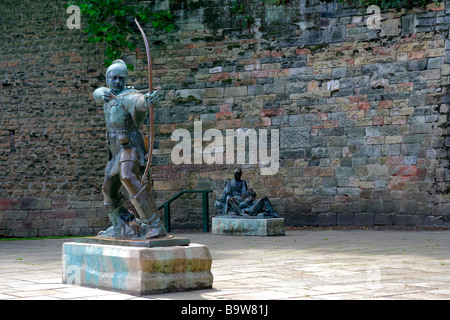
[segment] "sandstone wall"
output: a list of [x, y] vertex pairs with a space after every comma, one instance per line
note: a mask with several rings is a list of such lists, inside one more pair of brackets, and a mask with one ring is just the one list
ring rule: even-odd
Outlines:
[[[268, 195], [288, 225], [354, 225], [393, 224], [448, 225], [449, 212], [448, 179], [448, 131], [450, 56], [449, 24], [450, 2], [421, 9], [382, 12], [379, 29], [369, 29], [367, 8], [356, 3], [347, 3], [292, 0], [279, 5], [257, 0], [230, 1], [157, 1], [158, 9], [170, 9], [175, 15], [176, 30], [168, 34], [145, 27], [152, 49], [154, 82], [163, 88], [163, 99], [156, 109], [156, 139], [153, 172], [155, 195], [159, 205], [182, 189], [212, 189], [211, 213], [215, 214], [212, 202], [221, 192], [224, 180], [232, 178], [233, 164], [208, 164], [204, 161], [188, 164], [174, 164], [170, 155], [178, 142], [170, 139], [176, 129], [186, 129], [194, 139], [194, 122], [201, 121], [203, 134], [207, 129], [231, 130], [279, 131], [279, 169], [275, 175], [261, 175], [260, 164], [242, 164], [245, 178], [258, 195]], [[1, 2], [0, 99], [2, 110], [0, 124], [0, 236], [92, 234], [109, 224], [102, 205], [101, 187], [105, 157], [103, 110], [91, 101], [93, 89], [104, 85], [103, 48], [88, 43], [82, 30], [68, 30], [64, 3], [59, 1], [8, 1]], [[201, 228], [201, 195], [191, 195], [173, 203], [173, 227], [178, 228]], [[133, 39], [141, 49], [124, 54], [124, 60], [135, 65], [129, 81], [139, 89], [147, 86], [145, 50], [137, 32]], [[210, 141], [202, 141], [202, 149], [209, 145]]]

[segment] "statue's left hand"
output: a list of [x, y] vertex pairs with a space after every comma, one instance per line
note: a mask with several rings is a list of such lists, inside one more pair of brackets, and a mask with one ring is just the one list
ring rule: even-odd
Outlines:
[[157, 90], [152, 91], [154, 92], [149, 92], [144, 95], [145, 99], [147, 105], [151, 105], [150, 104], [154, 105], [160, 100], [159, 91]]

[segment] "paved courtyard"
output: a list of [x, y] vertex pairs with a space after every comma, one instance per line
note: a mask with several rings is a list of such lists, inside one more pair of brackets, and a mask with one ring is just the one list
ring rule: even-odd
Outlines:
[[74, 239], [61, 239], [0, 241], [0, 299], [140, 299], [174, 299], [178, 300], [217, 299], [235, 300], [298, 299], [319, 300], [352, 299], [450, 299], [450, 231], [315, 230], [287, 230], [286, 236], [274, 237], [220, 236], [209, 233], [192, 232], [186, 233], [174, 232], [174, 236], [187, 237], [193, 242], [207, 245], [213, 257], [212, 272], [214, 276], [213, 288], [206, 290], [138, 296], [96, 289], [61, 284], [61, 250], [63, 242], [70, 242]]

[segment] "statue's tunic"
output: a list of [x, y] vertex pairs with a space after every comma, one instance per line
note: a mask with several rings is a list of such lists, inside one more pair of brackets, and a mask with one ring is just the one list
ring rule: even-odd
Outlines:
[[[120, 169], [120, 162], [125, 161], [137, 161], [141, 166], [145, 166], [145, 147], [143, 139], [139, 129], [146, 117], [146, 111], [143, 107], [142, 99], [140, 94], [129, 94], [124, 96], [118, 97], [104, 103], [104, 111], [107, 129], [106, 138], [108, 145], [108, 162], [106, 168], [106, 175], [113, 176], [119, 173]], [[102, 87], [94, 91], [94, 100], [99, 103], [102, 103], [101, 96], [102, 92], [109, 89]], [[129, 148], [133, 148], [137, 151], [131, 159], [129, 154], [122, 151]], [[124, 89], [120, 94], [135, 92], [137, 90], [131, 89]]]
[[232, 179], [234, 180], [228, 181], [223, 191], [220, 199], [216, 200], [214, 204], [218, 211], [222, 214], [227, 214], [229, 210], [229, 199], [233, 198], [238, 204], [245, 200], [243, 197], [246, 192], [247, 192], [248, 186], [247, 182], [244, 180], [240, 180]]
[[238, 181], [234, 179], [227, 183], [224, 192], [227, 196], [232, 197], [242, 197], [245, 193], [247, 190], [247, 185], [246, 181], [242, 180]]

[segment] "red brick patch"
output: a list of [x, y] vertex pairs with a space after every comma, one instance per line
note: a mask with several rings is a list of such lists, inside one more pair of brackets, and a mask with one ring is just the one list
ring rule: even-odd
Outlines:
[[2, 198], [0, 198], [0, 210], [7, 210], [16, 209], [20, 208], [20, 199]]
[[283, 109], [281, 108], [273, 108], [269, 109], [261, 109], [260, 116], [263, 117], [280, 116], [283, 114]]
[[402, 177], [407, 178], [415, 176], [417, 176], [417, 169], [416, 165], [393, 165], [395, 166], [391, 167], [391, 175], [394, 176]]
[[379, 101], [378, 105], [379, 109], [388, 109], [392, 108], [393, 102], [392, 100], [387, 100], [383, 101]]

